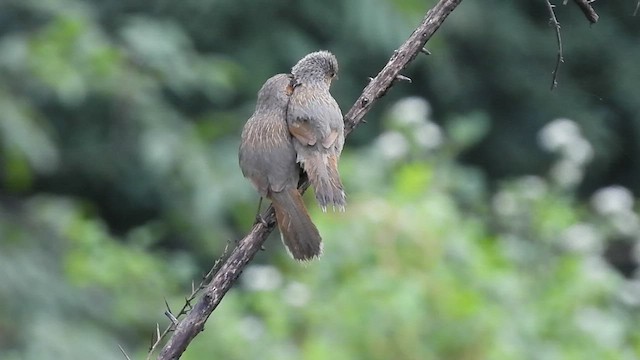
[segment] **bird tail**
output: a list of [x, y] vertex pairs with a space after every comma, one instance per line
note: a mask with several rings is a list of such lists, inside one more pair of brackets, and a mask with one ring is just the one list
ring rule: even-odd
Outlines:
[[324, 212], [327, 206], [331, 205], [337, 208], [343, 212], [346, 204], [346, 197], [343, 186], [341, 182], [338, 170], [338, 157], [334, 154], [315, 154], [311, 156], [306, 156], [302, 165], [308, 176], [311, 184], [314, 188], [316, 199]]
[[275, 211], [278, 224], [284, 245], [292, 257], [297, 260], [304, 261], [311, 260], [318, 257], [322, 254], [322, 241], [318, 230], [312, 221], [304, 205], [302, 197], [297, 189], [294, 188], [290, 189], [286, 189], [280, 192], [274, 192], [270, 194]]

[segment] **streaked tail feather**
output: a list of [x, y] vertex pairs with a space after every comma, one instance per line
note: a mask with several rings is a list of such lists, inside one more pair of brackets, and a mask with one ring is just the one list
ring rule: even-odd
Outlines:
[[319, 257], [322, 253], [322, 241], [318, 230], [312, 221], [305, 207], [301, 196], [297, 189], [286, 189], [281, 192], [275, 192], [271, 194], [272, 202], [276, 213], [276, 217], [284, 245], [292, 257], [297, 260], [306, 261]]
[[344, 211], [346, 203], [346, 197], [343, 186], [341, 182], [338, 170], [337, 156], [331, 155], [318, 154], [313, 157], [307, 157], [304, 162], [303, 166], [309, 177], [310, 182], [314, 189], [316, 198], [323, 211], [326, 211], [327, 206], [330, 205]]

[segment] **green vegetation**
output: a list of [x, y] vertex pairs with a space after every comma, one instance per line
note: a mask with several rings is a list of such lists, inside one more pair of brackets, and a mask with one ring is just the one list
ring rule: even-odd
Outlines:
[[[186, 359], [626, 359], [640, 359], [640, 284], [636, 270], [640, 246], [640, 217], [635, 199], [640, 189], [640, 103], [637, 98], [638, 23], [631, 2], [596, 4], [601, 20], [591, 28], [573, 3], [557, 7], [566, 47], [557, 91], [549, 91], [556, 49], [543, 2], [462, 2], [428, 45], [433, 55], [419, 58], [406, 70], [413, 83], [397, 83], [349, 139], [340, 166], [349, 201], [346, 213], [321, 213], [309, 193], [306, 200], [326, 244], [323, 259], [305, 266], [291, 261], [274, 233], [182, 358]], [[258, 196], [239, 171], [237, 157], [240, 129], [252, 110], [258, 88], [269, 75], [285, 71], [306, 52], [326, 48], [336, 53], [342, 67], [333, 92], [344, 111], [431, 5], [417, 0], [282, 1], [5, 0], [0, 7], [0, 359], [123, 359], [118, 343], [134, 358], [144, 358], [155, 325], [166, 326], [164, 298], [174, 310], [229, 243], [243, 236], [253, 221]]]

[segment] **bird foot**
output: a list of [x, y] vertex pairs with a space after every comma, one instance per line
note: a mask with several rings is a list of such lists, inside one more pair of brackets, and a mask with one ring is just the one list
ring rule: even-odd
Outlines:
[[264, 218], [262, 215], [263, 214], [258, 213], [256, 216], [255, 221], [256, 219], [255, 224], [261, 223], [264, 227], [268, 227], [269, 224], [268, 223]]

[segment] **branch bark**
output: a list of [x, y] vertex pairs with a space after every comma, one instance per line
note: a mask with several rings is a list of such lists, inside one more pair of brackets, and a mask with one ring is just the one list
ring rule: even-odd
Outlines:
[[580, 8], [585, 16], [591, 24], [593, 24], [597, 22], [599, 18], [599, 16], [595, 11], [591, 5], [590, 3], [595, 0], [590, 1], [586, 0], [574, 0], [574, 1]]
[[[238, 243], [219, 270], [214, 276], [210, 284], [205, 287], [201, 297], [190, 312], [182, 319], [176, 327], [172, 336], [164, 346], [157, 359], [161, 360], [178, 359], [182, 354], [195, 336], [204, 329], [204, 324], [240, 275], [244, 268], [261, 248], [268, 236], [274, 229], [276, 223], [274, 209], [270, 206], [262, 215], [264, 223], [259, 222], [255, 224], [249, 234]], [[384, 96], [404, 68], [422, 51], [425, 44], [433, 35], [450, 13], [460, 4], [462, 0], [440, 0], [426, 15], [421, 23], [406, 41], [394, 53], [383, 69], [371, 80], [353, 106], [344, 116], [346, 136], [360, 123], [375, 101]], [[303, 191], [307, 189], [309, 185], [307, 181], [303, 181], [299, 188]]]

